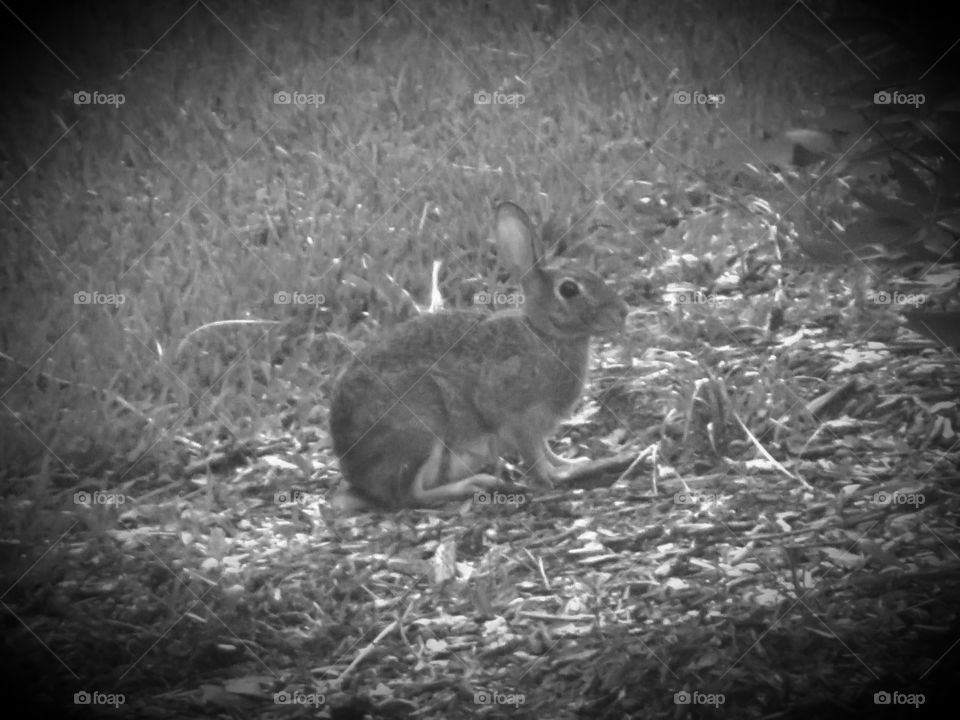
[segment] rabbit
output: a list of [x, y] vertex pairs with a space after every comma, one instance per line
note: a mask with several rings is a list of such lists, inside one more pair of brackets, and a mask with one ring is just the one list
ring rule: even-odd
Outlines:
[[579, 400], [588, 370], [590, 337], [622, 330], [628, 309], [621, 297], [595, 273], [581, 266], [547, 265], [542, 259], [531, 221], [522, 208], [508, 201], [495, 208], [497, 256], [524, 289], [521, 309], [491, 313], [465, 310], [426, 314], [404, 322], [365, 348], [338, 378], [332, 397], [329, 425], [333, 448], [350, 490], [363, 501], [385, 509], [432, 506], [497, 488], [501, 479], [480, 471], [495, 465], [502, 455], [520, 455], [539, 484], [552, 487], [566, 466], [576, 463], [553, 454], [545, 440]]

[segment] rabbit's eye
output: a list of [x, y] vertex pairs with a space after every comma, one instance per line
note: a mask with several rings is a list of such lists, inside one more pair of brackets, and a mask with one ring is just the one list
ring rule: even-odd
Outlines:
[[580, 286], [576, 281], [569, 279], [564, 279], [558, 287], [558, 294], [564, 299], [570, 299], [577, 296], [582, 292]]

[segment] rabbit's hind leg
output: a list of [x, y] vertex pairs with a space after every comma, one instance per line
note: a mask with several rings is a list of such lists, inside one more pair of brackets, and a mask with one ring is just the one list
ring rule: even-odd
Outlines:
[[415, 504], [427, 505], [467, 498], [474, 493], [493, 489], [501, 484], [500, 478], [478, 471], [496, 459], [493, 449], [493, 437], [482, 436], [458, 444], [452, 448], [446, 446], [438, 437], [434, 443], [429, 456], [417, 472], [411, 487], [411, 498]]
[[432, 452], [434, 435], [420, 427], [390, 423], [390, 417], [384, 417], [372, 425], [366, 432], [355, 439], [349, 436], [343, 443], [351, 439], [353, 443], [339, 457], [342, 473], [351, 490], [376, 508], [385, 509], [396, 509], [410, 505], [410, 488], [417, 474]]

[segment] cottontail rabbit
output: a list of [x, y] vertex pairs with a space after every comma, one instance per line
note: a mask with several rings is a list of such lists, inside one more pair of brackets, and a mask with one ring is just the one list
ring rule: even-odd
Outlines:
[[382, 507], [422, 506], [466, 497], [475, 492], [495, 488], [500, 480], [480, 470], [495, 464], [500, 455], [520, 454], [537, 480], [549, 486], [569, 461], [555, 455], [545, 441], [580, 397], [588, 367], [590, 336], [621, 330], [627, 311], [625, 303], [599, 276], [583, 267], [546, 266], [540, 257], [532, 225], [524, 210], [506, 201], [495, 210], [498, 257], [524, 289], [521, 311], [487, 313], [460, 311], [423, 315], [401, 324], [363, 350], [339, 378], [331, 403], [330, 425], [333, 447], [346, 480], [357, 495]]

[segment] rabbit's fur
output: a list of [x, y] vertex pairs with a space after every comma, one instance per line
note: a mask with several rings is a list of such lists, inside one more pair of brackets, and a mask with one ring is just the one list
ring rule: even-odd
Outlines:
[[546, 440], [580, 397], [587, 372], [590, 337], [622, 329], [627, 305], [598, 275], [583, 267], [548, 266], [541, 260], [532, 224], [523, 209], [507, 201], [498, 206], [496, 213], [497, 255], [523, 287], [524, 301], [519, 311], [488, 313], [457, 311], [423, 315], [402, 324], [367, 346], [341, 376], [333, 394], [329, 421], [333, 445], [344, 476], [356, 494], [384, 508], [431, 505], [497, 487], [500, 479], [480, 471], [495, 464], [501, 455], [520, 455], [538, 481], [551, 486], [562, 468], [570, 463], [551, 452]]

